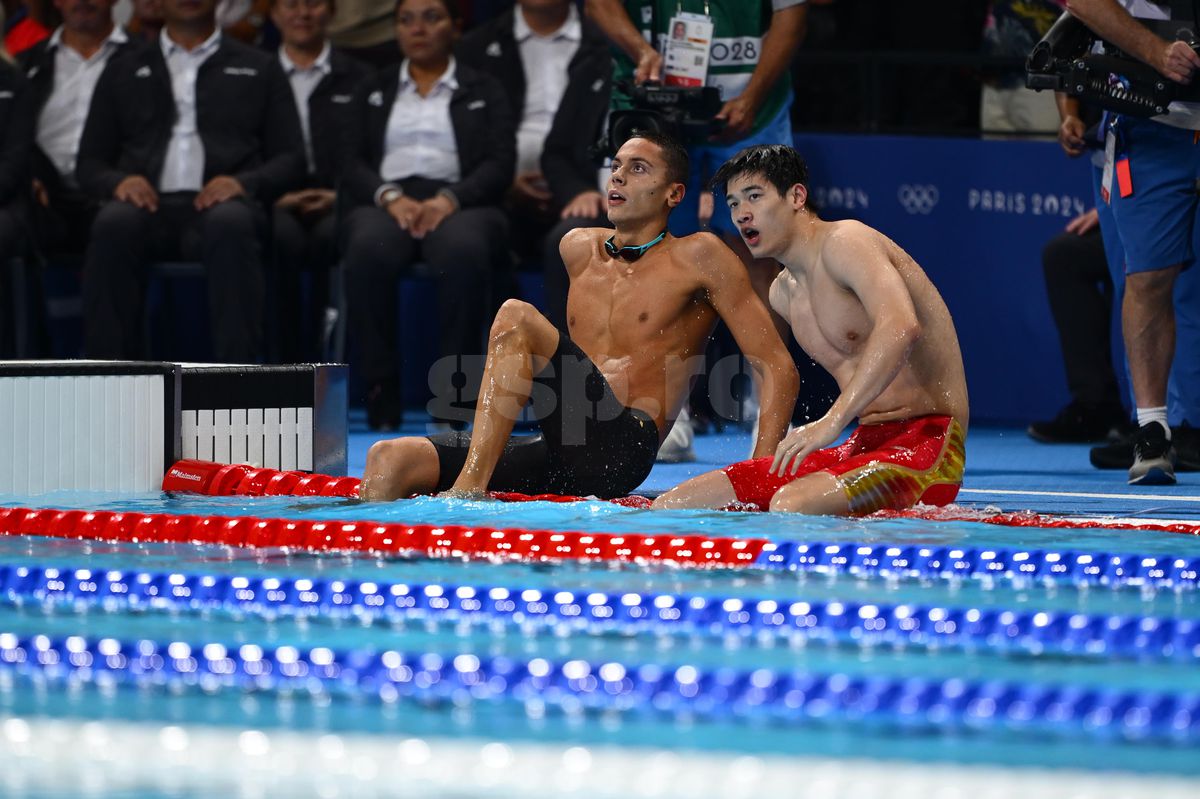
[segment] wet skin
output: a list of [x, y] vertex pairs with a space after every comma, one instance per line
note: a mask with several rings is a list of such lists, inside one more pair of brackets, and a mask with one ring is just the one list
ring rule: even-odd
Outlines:
[[[764, 373], [757, 453], [771, 454], [784, 433], [798, 389], [798, 375], [765, 307], [754, 292], [740, 260], [715, 235], [699, 234], [679, 239], [667, 235], [635, 261], [607, 253], [603, 242], [611, 235], [617, 247], [645, 244], [665, 230], [668, 213], [683, 198], [683, 183], [669, 181], [665, 160], [657, 145], [637, 137], [624, 144], [614, 159], [608, 187], [609, 216], [617, 229], [578, 229], [565, 236], [559, 247], [571, 279], [568, 300], [569, 335], [607, 377], [618, 400], [643, 411], [655, 420], [661, 441], [684, 400], [695, 368], [718, 317], [726, 322], [751, 365]], [[543, 368], [558, 346], [559, 332], [530, 305], [511, 300], [501, 309], [493, 326], [471, 444], [464, 468], [448, 494], [471, 497], [484, 493], [519, 410], [529, 398], [531, 377]], [[431, 490], [439, 479], [437, 453], [426, 439], [399, 439], [377, 444], [370, 452], [361, 496], [368, 499], [396, 498]]]
[[[791, 475], [807, 455], [832, 443], [852, 421], [873, 424], [933, 414], [954, 416], [965, 432], [968, 424], [968, 398], [960, 349], [951, 316], [939, 293], [916, 262], [884, 234], [856, 221], [824, 222], [806, 209], [807, 189], [799, 183], [782, 194], [760, 174], [742, 174], [729, 180], [726, 199], [732, 218], [754, 258], [775, 257], [784, 267], [770, 288], [770, 306], [788, 322], [799, 345], [837, 380], [841, 393], [825, 417], [791, 431], [776, 450], [771, 472]], [[818, 472], [801, 478], [778, 491], [771, 509], [821, 513], [848, 513], [848, 502], [831, 474]], [[724, 472], [711, 472], [691, 480], [659, 498], [657, 507], [721, 507], [737, 499]]]

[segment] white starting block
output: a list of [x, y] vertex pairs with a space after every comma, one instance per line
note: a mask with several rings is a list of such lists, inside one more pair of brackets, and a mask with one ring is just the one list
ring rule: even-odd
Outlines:
[[136, 493], [158, 491], [165, 469], [181, 458], [247, 463], [276, 469], [317, 471], [329, 475], [345, 475], [347, 460], [347, 371], [345, 365], [311, 364], [276, 366], [90, 361], [0, 361], [0, 494], [31, 495], [60, 490], [114, 491]]

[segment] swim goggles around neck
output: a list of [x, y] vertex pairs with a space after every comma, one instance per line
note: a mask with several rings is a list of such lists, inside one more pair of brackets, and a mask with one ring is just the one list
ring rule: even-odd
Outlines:
[[664, 239], [667, 231], [663, 230], [658, 236], [646, 243], [641, 245], [633, 245], [618, 247], [614, 244], [615, 234], [609, 237], [604, 243], [605, 248], [609, 255], [622, 258], [627, 261], [635, 261], [643, 255], [649, 249]]

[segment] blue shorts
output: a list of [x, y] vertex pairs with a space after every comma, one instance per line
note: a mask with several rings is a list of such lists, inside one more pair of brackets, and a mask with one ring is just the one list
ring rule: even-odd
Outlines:
[[1118, 157], [1128, 156], [1132, 190], [1131, 196], [1121, 198], [1115, 179], [1111, 192], [1111, 205], [1126, 258], [1125, 267], [1126, 274], [1166, 269], [1175, 265], [1189, 266], [1200, 248], [1200, 226], [1196, 223], [1200, 210], [1200, 196], [1197, 191], [1200, 174], [1200, 145], [1196, 132], [1144, 119], [1123, 117], [1118, 122], [1120, 141]]
[[[707, 191], [707, 183], [720, 166], [744, 148], [761, 144], [793, 144], [789, 102], [759, 131], [733, 143], [694, 146], [688, 149], [691, 162], [691, 175], [683, 202], [671, 214], [669, 228], [673, 235], [681, 236], [696, 232], [700, 228], [697, 218], [699, 199], [702, 192]], [[738, 235], [723, 198], [717, 198], [710, 228], [716, 231]]]
[[[1172, 425], [1187, 424], [1200, 427], [1200, 359], [1190, 354], [1200, 351], [1200, 269], [1187, 269], [1179, 275], [1175, 283], [1176, 350], [1168, 383], [1168, 418]], [[1127, 271], [1146, 271], [1129, 269], [1123, 251], [1124, 231], [1119, 231], [1113, 210], [1123, 203], [1128, 207], [1141, 189], [1137, 168], [1131, 158], [1131, 167], [1134, 195], [1122, 201], [1113, 191], [1112, 205], [1106, 205], [1100, 197], [1100, 170], [1096, 168], [1094, 182], [1096, 201], [1099, 210], [1101, 231], [1114, 285], [1114, 315], [1119, 319], [1124, 291], [1124, 276]], [[1191, 254], [1200, 252], [1200, 224], [1192, 224]], [[1182, 131], [1187, 134], [1188, 149], [1191, 153], [1191, 131]], [[1124, 364], [1123, 352], [1118, 348], [1118, 362]], [[1168, 128], [1160, 123], [1150, 123], [1161, 128]], [[1131, 393], [1127, 398], [1132, 406], [1133, 400]], [[1177, 259], [1174, 263], [1188, 263]]]

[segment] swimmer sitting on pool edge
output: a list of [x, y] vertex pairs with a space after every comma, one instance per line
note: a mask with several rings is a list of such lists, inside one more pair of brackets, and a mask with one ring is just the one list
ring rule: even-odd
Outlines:
[[[763, 384], [756, 455], [770, 455], [783, 437], [798, 392], [798, 374], [765, 306], [754, 292], [743, 264], [719, 238], [705, 232], [676, 239], [665, 230], [669, 213], [683, 198], [689, 169], [687, 152], [679, 143], [661, 134], [634, 134], [614, 156], [608, 184], [608, 215], [616, 229], [575, 229], [559, 245], [570, 279], [567, 310], [569, 335], [558, 330], [529, 303], [506, 301], [493, 321], [473, 432], [377, 441], [369, 451], [360, 495], [367, 500], [386, 500], [436, 492], [475, 498], [490, 490], [610, 497], [626, 495], [640, 485], [652, 468], [659, 445], [679, 411], [717, 319], [723, 319]], [[511, 437], [513, 425], [531, 397], [541, 434]]]
[[[943, 299], [918, 264], [887, 236], [857, 221], [824, 222], [806, 207], [808, 168], [798, 152], [784, 145], [763, 145], [744, 149], [717, 171], [711, 185], [724, 193], [733, 220], [754, 257], [777, 258], [784, 267], [770, 288], [770, 304], [789, 323], [800, 346], [835, 377], [841, 393], [824, 417], [789, 432], [772, 457], [753, 459], [695, 477], [657, 498], [656, 508], [720, 508], [742, 503], [764, 510], [840, 515], [910, 507], [918, 502], [945, 505], [956, 497], [963, 473], [969, 407], [963, 364], [954, 325]], [[826, 449], [856, 417], [860, 425], [843, 445]]]

